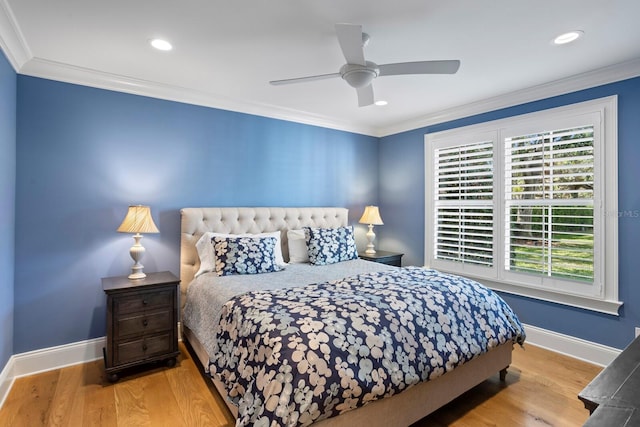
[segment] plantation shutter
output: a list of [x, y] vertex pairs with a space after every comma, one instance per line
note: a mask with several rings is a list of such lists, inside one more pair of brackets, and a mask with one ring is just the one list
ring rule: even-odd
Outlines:
[[494, 263], [493, 250], [493, 141], [480, 142], [434, 149], [434, 173], [435, 177], [434, 206], [434, 259], [445, 260], [491, 267]]
[[592, 283], [594, 282], [594, 125], [581, 126], [539, 133], [505, 137], [505, 270]]

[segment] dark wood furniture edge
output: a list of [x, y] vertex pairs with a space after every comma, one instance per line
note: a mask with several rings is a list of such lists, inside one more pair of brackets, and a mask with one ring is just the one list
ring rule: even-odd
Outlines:
[[640, 337], [637, 337], [577, 395], [591, 415], [585, 426], [600, 425], [603, 420], [607, 420], [607, 426], [623, 426], [640, 425], [640, 394], [636, 386], [640, 383]]
[[170, 283], [179, 283], [180, 279], [169, 271], [161, 271], [163, 272], [147, 273], [147, 278], [131, 280], [126, 277], [128, 276], [121, 276], [107, 277], [102, 279], [102, 283], [103, 289], [106, 293], [113, 292], [123, 289], [124, 290], [131, 288], [131, 287], [152, 286], [164, 285]]
[[382, 263], [389, 265], [396, 266], [400, 267], [402, 258], [404, 255], [404, 253], [393, 252], [380, 250], [378, 250], [373, 254], [368, 254], [365, 252], [358, 252], [358, 258], [372, 262]]

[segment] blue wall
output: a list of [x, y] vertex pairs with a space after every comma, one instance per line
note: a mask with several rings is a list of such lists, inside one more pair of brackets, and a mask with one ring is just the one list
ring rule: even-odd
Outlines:
[[[179, 209], [186, 206], [273, 205], [306, 206], [337, 205], [351, 208], [351, 222], [355, 224], [365, 204], [379, 202], [385, 225], [376, 229], [379, 248], [405, 252], [404, 264], [422, 264], [424, 256], [424, 134], [615, 94], [619, 94], [619, 211], [640, 210], [638, 187], [640, 148], [633, 137], [640, 133], [640, 79], [633, 79], [382, 138], [377, 138], [266, 118], [16, 75], [6, 61], [0, 61], [0, 189], [0, 228], [3, 232], [0, 253], [0, 314], [3, 318], [0, 354], [3, 365], [11, 354], [104, 336], [105, 301], [99, 278], [128, 273], [131, 263], [128, 253], [132, 237], [115, 232], [130, 203], [150, 204], [161, 234], [144, 236], [146, 271], [170, 270], [179, 273]], [[622, 217], [619, 222], [620, 298], [625, 302], [620, 318], [504, 294], [525, 323], [622, 349], [633, 338], [633, 327], [640, 324], [640, 287], [635, 285], [635, 244], [640, 238], [640, 218]], [[16, 242], [12, 247], [14, 219]]]
[[[640, 134], [640, 77], [569, 94], [423, 128], [382, 138], [380, 145], [380, 191], [379, 198], [385, 225], [379, 244], [386, 249], [400, 250], [406, 254], [403, 260], [406, 264], [422, 265], [424, 261], [424, 134], [479, 123], [612, 95], [618, 94], [619, 212], [640, 213], [640, 192], [637, 187], [640, 180], [640, 144], [637, 139]], [[572, 336], [622, 349], [633, 339], [635, 326], [640, 326], [640, 287], [637, 282], [640, 272], [637, 247], [640, 240], [640, 216], [622, 216], [619, 221], [619, 297], [624, 303], [619, 317], [607, 315], [506, 294], [502, 295], [525, 323]]]
[[365, 205], [377, 202], [377, 138], [278, 120], [102, 90], [18, 75], [16, 221], [15, 278], [15, 353], [105, 336], [105, 300], [100, 281], [101, 277], [128, 274], [132, 263], [127, 250], [133, 243], [132, 236], [115, 232], [130, 204], [149, 204], [161, 233], [144, 236], [143, 243], [147, 250], [143, 263], [146, 271], [168, 270], [179, 274], [179, 208], [191, 206], [258, 206], [262, 205], [313, 206], [344, 206], [351, 209], [351, 222], [355, 224]]
[[14, 324], [13, 319], [14, 291], [14, 239], [16, 164], [16, 90], [17, 75], [0, 50], [0, 371], [4, 368], [8, 360], [13, 353]]

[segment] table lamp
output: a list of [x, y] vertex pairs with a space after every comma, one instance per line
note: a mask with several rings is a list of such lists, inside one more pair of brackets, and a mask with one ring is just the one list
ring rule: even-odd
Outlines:
[[141, 233], [160, 233], [153, 220], [149, 206], [136, 205], [128, 207], [128, 211], [122, 223], [117, 230], [118, 232], [129, 233], [135, 233], [133, 237], [135, 241], [134, 245], [130, 249], [130, 255], [134, 262], [131, 274], [127, 277], [132, 280], [145, 278], [146, 274], [143, 271], [143, 266], [140, 262], [145, 252], [145, 248], [141, 245], [140, 241], [142, 237]]
[[363, 214], [358, 223], [368, 224], [368, 231], [366, 235], [368, 242], [365, 252], [367, 254], [374, 254], [376, 253], [373, 242], [375, 238], [375, 234], [373, 230], [374, 225], [383, 225], [383, 222], [380, 216], [378, 206], [366, 206]]

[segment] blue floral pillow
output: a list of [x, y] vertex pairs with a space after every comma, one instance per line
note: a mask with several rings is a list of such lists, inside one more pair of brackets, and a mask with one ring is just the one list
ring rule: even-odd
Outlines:
[[216, 256], [215, 272], [220, 276], [239, 274], [253, 274], [273, 272], [284, 269], [276, 263], [275, 252], [275, 246], [277, 243], [277, 239], [273, 237], [213, 237], [212, 242]]
[[352, 226], [347, 227], [333, 228], [318, 228], [304, 227], [310, 263], [316, 265], [325, 265], [358, 258], [354, 235]]

